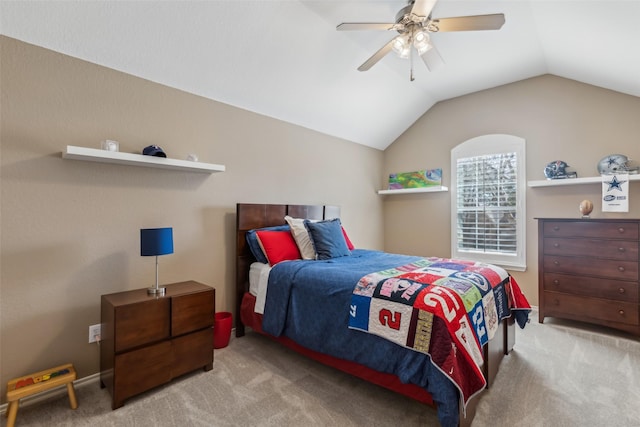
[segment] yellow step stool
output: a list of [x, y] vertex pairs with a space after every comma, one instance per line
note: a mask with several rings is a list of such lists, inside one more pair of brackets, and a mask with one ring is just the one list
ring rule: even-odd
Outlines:
[[7, 385], [7, 399], [8, 403], [7, 418], [7, 427], [13, 427], [16, 419], [20, 399], [41, 392], [66, 384], [70, 403], [71, 409], [76, 409], [78, 405], [73, 385], [73, 381], [77, 378], [76, 372], [72, 364], [66, 364], [60, 366], [10, 380]]

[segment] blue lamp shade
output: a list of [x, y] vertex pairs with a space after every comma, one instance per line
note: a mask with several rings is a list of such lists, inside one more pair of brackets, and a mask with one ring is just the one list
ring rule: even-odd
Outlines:
[[172, 227], [164, 228], [141, 229], [140, 232], [141, 256], [153, 256], [164, 255], [174, 253], [173, 244]]

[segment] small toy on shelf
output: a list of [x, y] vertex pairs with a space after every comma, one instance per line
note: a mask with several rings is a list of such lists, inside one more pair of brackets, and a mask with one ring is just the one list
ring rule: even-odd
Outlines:
[[551, 162], [547, 164], [544, 170], [544, 175], [548, 180], [555, 179], [577, 178], [577, 173], [572, 171], [567, 170], [570, 166], [565, 162], [561, 160], [557, 160]]

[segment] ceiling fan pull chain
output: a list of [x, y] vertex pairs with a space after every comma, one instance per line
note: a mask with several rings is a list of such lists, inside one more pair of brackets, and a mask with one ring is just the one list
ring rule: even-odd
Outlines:
[[412, 47], [415, 32], [415, 28], [412, 28], [410, 37], [409, 38], [409, 47], [410, 67], [410, 80], [412, 83], [415, 79], [414, 80], [413, 69], [413, 57], [414, 59], [413, 50], [414, 52], [413, 45]]
[[412, 56], [411, 54], [411, 58], [410, 73], [410, 80], [412, 83], [415, 79], [413, 73], [413, 61]]

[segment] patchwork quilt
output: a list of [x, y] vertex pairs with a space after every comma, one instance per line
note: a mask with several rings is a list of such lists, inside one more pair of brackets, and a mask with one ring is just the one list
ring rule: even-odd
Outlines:
[[354, 289], [351, 299], [349, 318], [349, 328], [364, 331], [384, 338], [407, 348], [430, 355], [432, 363], [457, 386], [464, 406], [470, 398], [484, 389], [486, 382], [481, 368], [483, 361], [482, 346], [495, 335], [503, 319], [514, 315], [521, 328], [527, 324], [530, 306], [515, 280], [503, 268], [483, 263], [432, 257], [419, 259], [411, 263], [369, 274], [361, 278]]

